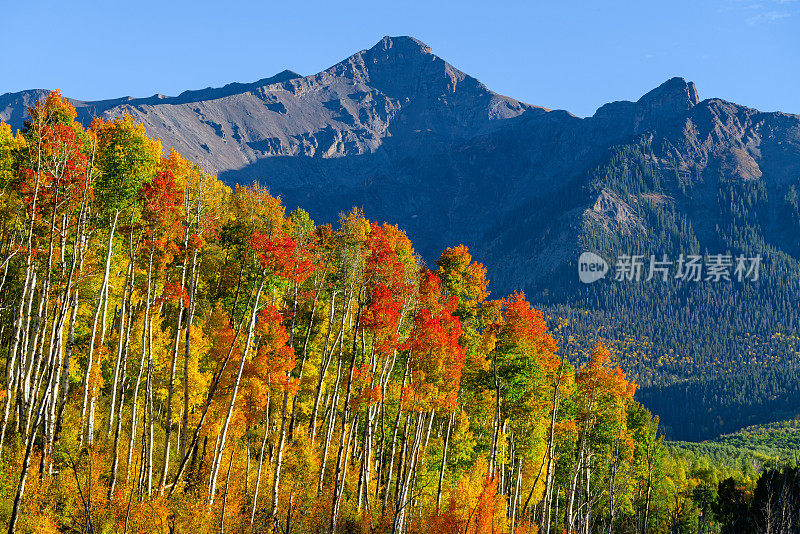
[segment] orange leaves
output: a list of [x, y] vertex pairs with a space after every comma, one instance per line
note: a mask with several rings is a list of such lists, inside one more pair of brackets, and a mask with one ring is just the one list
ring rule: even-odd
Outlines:
[[357, 409], [362, 406], [371, 406], [383, 399], [381, 387], [373, 385], [374, 381], [374, 373], [369, 362], [363, 365], [354, 367], [351, 374], [350, 379], [354, 393], [350, 400], [351, 408]]
[[627, 430], [627, 422], [626, 407], [632, 402], [637, 385], [628, 381], [624, 372], [620, 367], [612, 364], [609, 351], [599, 341], [594, 347], [591, 361], [581, 368], [575, 379], [578, 395], [579, 419], [583, 426], [583, 431], [591, 433], [593, 443], [605, 443], [621, 439], [621, 450], [626, 453], [632, 453], [633, 449]]
[[255, 254], [262, 268], [277, 276], [285, 278], [296, 283], [301, 283], [313, 273], [315, 266], [312, 260], [310, 247], [300, 248], [295, 240], [287, 236], [273, 238], [266, 234], [256, 231], [249, 236], [249, 247]]
[[145, 183], [142, 187], [141, 194], [144, 206], [144, 215], [153, 227], [157, 226], [171, 233], [175, 232], [181, 227], [178, 217], [183, 201], [182, 192], [176, 188], [174, 175], [167, 171], [158, 171], [151, 183]]
[[406, 265], [415, 265], [413, 245], [405, 232], [396, 225], [391, 225], [384, 223], [381, 229], [391, 249], [396, 253], [399, 260]]
[[549, 332], [544, 320], [544, 316], [541, 311], [533, 309], [525, 299], [525, 295], [521, 293], [516, 293], [504, 301], [505, 319], [502, 329], [504, 334], [531, 345], [534, 349], [546, 354], [552, 355], [557, 349], [557, 343]]
[[256, 332], [262, 336], [263, 345], [275, 346], [276, 347], [284, 345], [288, 342], [289, 337], [281, 323], [283, 319], [278, 310], [274, 305], [267, 306], [259, 313], [256, 325]]
[[434, 515], [428, 519], [429, 532], [437, 534], [502, 534], [508, 532], [506, 513], [507, 507], [506, 501], [507, 497], [499, 493], [499, 477], [494, 477], [487, 475], [487, 466], [484, 458], [480, 458], [475, 464], [460, 480], [457, 487], [453, 490], [445, 508], [441, 513]]
[[576, 383], [590, 406], [599, 403], [603, 405], [613, 404], [619, 406], [632, 400], [636, 389], [636, 384], [628, 381], [624, 372], [619, 366], [614, 366], [610, 359], [610, 353], [599, 341], [593, 349], [592, 360], [582, 368], [576, 378]]
[[190, 298], [186, 288], [176, 281], [176, 282], [165, 283], [162, 297], [164, 301], [172, 302], [183, 301], [183, 306], [187, 309], [190, 305]]
[[195, 170], [194, 165], [188, 160], [184, 158], [177, 152], [173, 148], [167, 157], [162, 158], [159, 164], [159, 170], [169, 173], [173, 175], [178, 188], [182, 191], [186, 190], [189, 183], [189, 179], [193, 172], [202, 173], [200, 169]]
[[427, 271], [422, 273], [420, 304], [421, 308], [415, 316], [412, 331], [403, 347], [409, 351], [414, 395], [413, 403], [416, 409], [423, 410], [434, 408], [441, 412], [452, 412], [457, 406], [457, 397], [466, 356], [465, 348], [459, 344], [459, 339], [463, 331], [459, 319], [452, 315], [454, 308], [454, 301], [441, 294], [438, 277]]
[[192, 253], [198, 250], [202, 247], [203, 241], [202, 237], [196, 233], [192, 233], [188, 241], [187, 253]]
[[475, 512], [475, 534], [494, 534], [496, 531], [494, 525], [496, 513], [499, 507], [497, 502], [499, 477], [495, 476], [487, 476], [483, 489], [479, 497]]
[[220, 309], [216, 309], [212, 318], [212, 322], [221, 323], [214, 335], [214, 343], [211, 352], [211, 360], [216, 364], [224, 361], [229, 352], [232, 352], [232, 356], [235, 360], [241, 352], [237, 341], [235, 346], [236, 334], [229, 323], [221, 318], [225, 315]]
[[453, 314], [457, 309], [459, 300], [457, 296], [445, 297], [442, 293], [442, 287], [440, 277], [428, 270], [424, 270], [420, 272], [419, 291], [419, 303], [420, 307], [428, 309], [434, 312], [439, 312], [446, 311]]
[[289, 335], [282, 323], [283, 319], [275, 306], [271, 305], [264, 308], [259, 315], [256, 328], [261, 337], [261, 343], [258, 349], [256, 358], [250, 363], [249, 374], [256, 377], [270, 385], [275, 386], [282, 390], [287, 390], [293, 395], [299, 387], [299, 379], [291, 378], [291, 373], [296, 365], [296, 356], [293, 348], [287, 345]]

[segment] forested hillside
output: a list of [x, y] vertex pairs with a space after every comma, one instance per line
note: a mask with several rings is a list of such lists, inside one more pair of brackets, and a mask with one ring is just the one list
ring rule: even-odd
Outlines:
[[[692, 496], [697, 465], [669, 453], [658, 437], [658, 422], [634, 399], [636, 388], [601, 343], [571, 344], [586, 363], [574, 365], [558, 341], [567, 322], [550, 331], [544, 315], [518, 294], [491, 301], [485, 271], [462, 245], [444, 250], [434, 264], [424, 265], [401, 228], [366, 220], [357, 210], [341, 215], [338, 225], [316, 225], [301, 208], [287, 213], [280, 200], [259, 186], [230, 188], [174, 152], [162, 157], [162, 148], [130, 117], [94, 121], [89, 129], [75, 122], [76, 110], [56, 92], [30, 109], [30, 120], [17, 135], [0, 123], [1, 238], [0, 349], [6, 365], [2, 398], [0, 516], [10, 532], [588, 532], [668, 532], [679, 524], [710, 522]], [[715, 470], [708, 485], [731, 473]]]
[[[571, 336], [581, 342], [599, 335], [613, 348], [619, 347], [621, 362], [641, 387], [641, 401], [660, 417], [670, 438], [693, 440], [709, 439], [744, 426], [791, 418], [800, 413], [800, 315], [796, 303], [800, 290], [800, 214], [798, 210], [797, 179], [783, 184], [732, 176], [722, 171], [680, 171], [676, 162], [664, 165], [673, 149], [668, 145], [657, 148], [650, 139], [640, 139], [637, 143], [615, 147], [608, 159], [582, 181], [572, 184], [556, 198], [544, 199], [535, 210], [535, 224], [545, 227], [544, 235], [556, 235], [559, 214], [567, 210], [569, 201], [590, 189], [599, 202], [574, 226], [584, 250], [596, 251], [609, 260], [612, 272], [604, 279], [589, 285], [578, 284], [574, 264], [558, 268], [540, 278], [545, 290], [530, 297], [556, 318], [568, 319], [564, 342]], [[705, 270], [698, 279], [678, 279], [678, 258], [692, 254], [702, 256], [707, 265], [710, 255], [727, 255], [731, 257], [730, 279], [709, 279]], [[640, 280], [615, 280], [615, 263], [619, 257], [636, 254], [644, 257]], [[761, 257], [758, 281], [744, 280], [733, 276], [736, 256]], [[670, 261], [667, 279], [646, 280], [651, 257]]]
[[669, 444], [675, 447], [709, 459], [718, 464], [757, 471], [766, 466], [779, 465], [784, 462], [797, 462], [800, 445], [800, 422], [796, 420], [788, 420], [762, 425], [747, 427], [736, 432], [720, 436], [714, 440], [700, 443], [676, 442]]

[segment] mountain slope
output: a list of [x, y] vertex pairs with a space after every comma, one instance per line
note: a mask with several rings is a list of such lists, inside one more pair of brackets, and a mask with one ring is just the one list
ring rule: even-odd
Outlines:
[[[84, 123], [94, 115], [132, 114], [165, 144], [215, 171], [228, 183], [260, 181], [282, 196], [288, 207], [304, 206], [318, 222], [329, 222], [355, 204], [371, 219], [391, 221], [406, 229], [425, 259], [432, 262], [444, 247], [464, 242], [488, 268], [495, 296], [522, 289], [554, 318], [570, 319], [562, 330], [564, 350], [579, 358], [577, 341], [609, 340], [641, 388], [640, 397], [661, 416], [664, 427], [675, 439], [696, 439], [800, 413], [799, 312], [796, 301], [800, 291], [800, 116], [763, 112], [717, 99], [701, 100], [693, 83], [674, 77], [634, 102], [610, 102], [586, 119], [533, 106], [497, 94], [432, 53], [426, 45], [410, 37], [387, 38], [316, 75], [303, 77], [288, 71], [257, 82], [148, 98], [75, 103]], [[619, 254], [667, 255], [674, 260], [681, 254], [763, 255], [763, 270], [759, 283], [616, 282], [609, 279], [587, 286], [577, 281], [577, 256], [586, 249], [600, 253], [612, 263]], [[20, 128], [25, 108], [47, 91], [32, 91], [0, 96], [0, 118]]]

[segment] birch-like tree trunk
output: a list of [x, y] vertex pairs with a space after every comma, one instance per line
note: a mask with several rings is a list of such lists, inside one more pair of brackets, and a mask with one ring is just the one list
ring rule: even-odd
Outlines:
[[252, 339], [259, 307], [260, 298], [264, 285], [266, 277], [266, 273], [262, 272], [261, 278], [249, 320], [245, 344], [232, 392], [231, 397], [225, 419], [222, 428], [219, 446], [215, 459], [213, 463], [210, 477], [209, 498], [210, 504], [213, 504], [219, 468], [226, 442], [227, 435], [243, 371]]

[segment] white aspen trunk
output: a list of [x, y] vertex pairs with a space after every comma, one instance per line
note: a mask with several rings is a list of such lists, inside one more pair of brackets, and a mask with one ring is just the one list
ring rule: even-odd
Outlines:
[[189, 305], [187, 321], [185, 332], [183, 372], [183, 405], [181, 426], [184, 430], [179, 441], [179, 455], [182, 459], [186, 452], [186, 437], [188, 433], [189, 401], [189, 372], [190, 352], [191, 332], [195, 309], [195, 304], [197, 281], [197, 250], [193, 254], [191, 274], [191, 286], [189, 294], [190, 301]]
[[278, 445], [274, 475], [274, 479], [272, 491], [272, 512], [273, 518], [277, 516], [279, 495], [280, 474], [281, 472], [284, 448], [286, 435], [287, 419], [288, 399], [289, 395], [288, 390], [284, 394], [280, 435]]
[[[129, 438], [128, 457], [126, 468], [126, 483], [130, 478], [130, 469], [132, 460], [137, 428], [138, 396], [144, 370], [144, 366], [147, 355], [147, 337], [151, 291], [150, 285], [152, 264], [154, 252], [152, 245], [151, 247], [148, 268], [148, 283], [144, 309], [144, 323], [142, 328], [141, 345], [141, 355], [139, 368], [136, 381], [133, 392], [131, 424], [131, 429]], [[144, 462], [141, 471], [144, 472]]]
[[[316, 437], [317, 424], [319, 405], [322, 394], [324, 379], [331, 361], [331, 356], [335, 349], [335, 346], [328, 352], [328, 346], [335, 314], [335, 302], [337, 292], [334, 291], [331, 296], [330, 310], [329, 315], [327, 332], [324, 346], [322, 352], [313, 408], [310, 421], [311, 431], [311, 445], [314, 446]], [[342, 314], [343, 315], [340, 327], [340, 333], [343, 332], [349, 305], [349, 297], [343, 307]]]
[[408, 512], [408, 508], [414, 496], [408, 497], [409, 490], [413, 490], [411, 483], [414, 477], [415, 468], [423, 431], [422, 426], [425, 417], [421, 411], [417, 417], [415, 429], [413, 445], [410, 449], [408, 458], [406, 462], [408, 466], [402, 483], [397, 494], [395, 515], [392, 530], [393, 534], [403, 534], [405, 525], [405, 519]]
[[256, 481], [254, 491], [250, 519], [249, 530], [252, 532], [257, 507], [257, 503], [262, 473], [263, 463], [267, 439], [269, 432], [269, 424], [268, 421], [265, 423], [264, 434], [259, 455], [259, 461]]
[[[103, 278], [98, 299], [93, 318], [92, 329], [87, 360], [87, 365], [84, 378], [83, 397], [81, 412], [81, 427], [80, 444], [82, 447], [85, 435], [88, 439], [91, 445], [93, 429], [91, 428], [84, 434], [84, 427], [89, 401], [91, 374], [95, 365], [94, 358], [94, 353], [98, 324], [108, 286], [112, 254], [113, 250], [113, 239], [119, 215], [119, 210], [115, 210], [113, 216], [112, 222], [109, 234], [108, 247], [106, 258]], [[92, 392], [92, 404], [94, 401], [94, 392]]]
[[[168, 396], [166, 410], [165, 432], [164, 451], [162, 461], [163, 466], [161, 477], [159, 483], [159, 493], [163, 495], [164, 488], [166, 481], [169, 468], [172, 424], [173, 400], [174, 394], [177, 362], [182, 328], [182, 321], [184, 313], [184, 304], [182, 294], [179, 299], [176, 323], [176, 330], [172, 353], [170, 369], [170, 377], [168, 387]], [[180, 285], [183, 289], [187, 268], [187, 258], [185, 257], [183, 262], [180, 280]], [[185, 231], [184, 246], [184, 251], [188, 248], [189, 230], [188, 224]]]
[[[154, 399], [153, 380], [153, 345], [152, 316], [148, 316], [147, 325], [148, 365], [148, 371], [146, 383], [146, 399], [147, 409], [146, 413], [147, 421], [147, 456], [146, 460], [147, 464], [146, 476], [147, 492], [147, 496], [150, 497], [152, 493], [153, 460], [154, 438], [154, 412], [153, 403]], [[150, 276], [148, 276], [148, 289], [150, 286]]]
[[225, 517], [227, 501], [231, 470], [233, 462], [234, 456], [234, 452], [232, 451], [227, 471], [225, 484], [224, 487], [222, 507], [221, 513], [220, 528], [220, 534], [224, 534]]
[[332, 394], [331, 405], [329, 409], [329, 415], [326, 429], [325, 444], [323, 450], [322, 460], [320, 470], [317, 495], [320, 496], [323, 490], [325, 473], [329, 449], [336, 417], [336, 408], [338, 401], [338, 393], [341, 376], [342, 365], [340, 356], [337, 368], [337, 374]]
[[337, 456], [336, 470], [334, 476], [333, 501], [330, 525], [330, 529], [331, 534], [335, 533], [337, 528], [339, 508], [343, 492], [344, 474], [346, 467], [346, 460], [344, 457], [349, 447], [349, 443], [345, 444], [345, 435], [347, 432], [347, 423], [349, 416], [349, 407], [352, 390], [352, 382], [353, 372], [357, 356], [357, 341], [362, 309], [361, 297], [359, 295], [358, 304], [358, 309], [354, 328], [352, 352], [348, 373], [348, 378], [346, 392], [342, 412], [340, 441]]
[[228, 430], [246, 359], [249, 352], [249, 348], [252, 341], [253, 333], [257, 316], [259, 301], [264, 285], [266, 274], [262, 273], [261, 279], [249, 321], [245, 345], [234, 385], [233, 390], [223, 426], [218, 453], [212, 466], [212, 471], [210, 477], [211, 481], [209, 491], [209, 498], [210, 504], [213, 504], [216, 487], [216, 481], [220, 463], [224, 450]]
[[[228, 352], [223, 362], [210, 387], [205, 404], [198, 423], [193, 433], [191, 443], [189, 448], [183, 456], [172, 484], [170, 488], [169, 497], [173, 494], [184, 471], [188, 459], [189, 453], [195, 449], [199, 435], [220, 380], [230, 360], [239, 335], [241, 332], [242, 325], [241, 322], [237, 329]], [[205, 441], [204, 448], [203, 454], [205, 454]], [[211, 478], [209, 476], [209, 484]]]
[[15, 534], [17, 529], [17, 523], [24, 493], [30, 466], [30, 461], [32, 454], [37, 430], [48, 402], [52, 387], [52, 380], [54, 363], [50, 360], [48, 367], [46, 386], [39, 404], [31, 433], [27, 442], [21, 470], [20, 478], [13, 504], [11, 516], [9, 522], [9, 534]]
[[437, 513], [439, 513], [441, 506], [442, 489], [445, 470], [446, 469], [447, 453], [452, 424], [456, 414], [452, 413], [448, 418], [448, 423], [444, 438], [442, 457], [438, 482], [437, 497]]
[[110, 439], [114, 426], [114, 419], [116, 411], [116, 405], [117, 389], [119, 382], [119, 377], [123, 352], [124, 339], [123, 332], [125, 330], [126, 318], [126, 314], [128, 311], [128, 283], [131, 273], [132, 265], [130, 265], [126, 276], [125, 285], [123, 289], [122, 300], [119, 315], [120, 319], [118, 327], [118, 337], [117, 352], [111, 388], [111, 398], [109, 404], [109, 412], [106, 439]]

